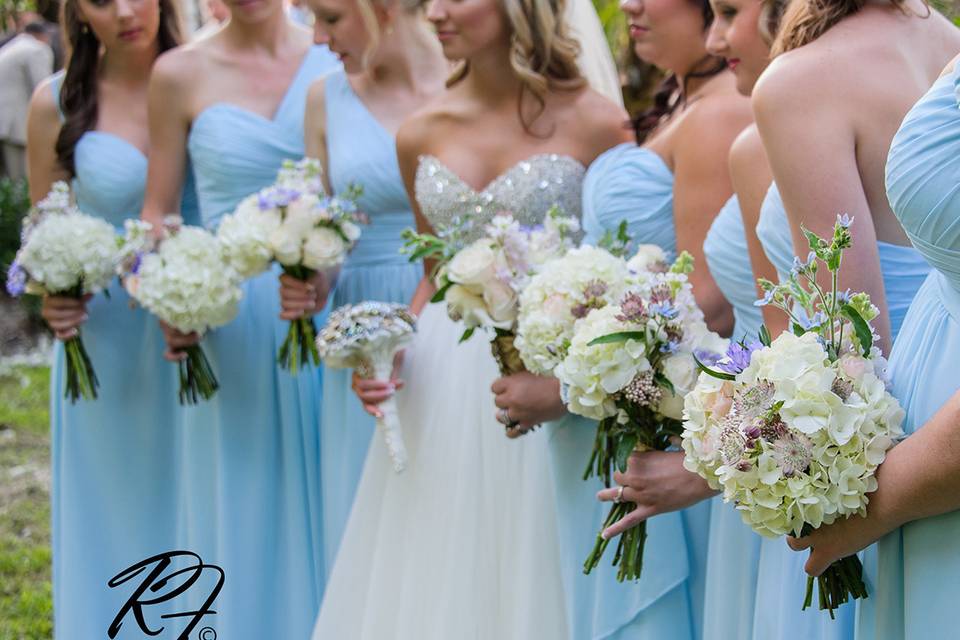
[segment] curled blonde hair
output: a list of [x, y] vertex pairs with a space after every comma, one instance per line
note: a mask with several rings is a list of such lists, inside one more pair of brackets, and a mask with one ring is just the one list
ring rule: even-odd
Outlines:
[[[374, 2], [378, 2], [382, 6], [386, 6], [392, 0], [356, 0], [359, 13], [366, 29], [370, 37], [370, 41], [363, 55], [364, 66], [368, 63], [369, 58], [379, 46], [381, 38], [381, 29], [374, 8]], [[423, 9], [429, 0], [397, 0], [402, 10], [409, 12], [417, 12]]]
[[[521, 82], [521, 92], [518, 107], [524, 127], [529, 132], [533, 122], [545, 111], [547, 94], [554, 90], [574, 90], [585, 86], [586, 82], [577, 63], [581, 45], [571, 34], [565, 19], [566, 0], [500, 0], [511, 29], [510, 65], [516, 78]], [[523, 114], [523, 98], [528, 92], [538, 106], [532, 118], [525, 118]], [[460, 82], [469, 72], [468, 63], [463, 62], [447, 82], [448, 87]]]
[[[793, 0], [785, 11], [781, 28], [773, 44], [771, 54], [773, 56], [798, 48], [817, 39], [843, 19], [860, 11], [868, 0]], [[906, 15], [912, 14], [907, 5], [907, 0], [889, 0], [890, 4]]]
[[772, 46], [776, 38], [783, 15], [789, 3], [789, 0], [761, 0], [761, 10], [759, 18], [759, 33], [765, 44]]

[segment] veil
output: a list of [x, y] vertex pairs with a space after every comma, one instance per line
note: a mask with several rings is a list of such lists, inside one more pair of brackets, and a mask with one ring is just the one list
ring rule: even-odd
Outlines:
[[573, 36], [578, 40], [581, 46], [581, 51], [577, 61], [583, 75], [592, 88], [622, 107], [623, 103], [619, 75], [601, 23], [591, 0], [567, 0], [565, 14], [565, 19]]

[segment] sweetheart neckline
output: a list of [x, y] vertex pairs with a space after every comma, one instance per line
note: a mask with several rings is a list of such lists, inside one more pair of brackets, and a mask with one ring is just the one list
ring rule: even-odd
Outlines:
[[568, 154], [544, 153], [539, 153], [520, 160], [508, 167], [493, 178], [482, 188], [478, 190], [471, 185], [436, 156], [431, 154], [424, 154], [419, 157], [418, 173], [427, 160], [431, 160], [440, 168], [452, 176], [464, 187], [475, 195], [480, 196], [486, 195], [502, 181], [506, 180], [509, 176], [523, 165], [544, 159], [563, 159], [576, 165], [581, 171], [586, 171], [586, 167], [577, 159]]

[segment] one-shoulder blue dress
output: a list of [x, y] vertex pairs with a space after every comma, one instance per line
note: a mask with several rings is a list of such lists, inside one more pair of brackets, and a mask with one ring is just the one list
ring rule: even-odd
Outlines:
[[[307, 366], [294, 375], [275, 362], [289, 325], [280, 319], [278, 267], [244, 283], [239, 315], [234, 321], [205, 335], [202, 345], [221, 384], [215, 397], [186, 410], [183, 433], [184, 456], [190, 463], [185, 473], [181, 531], [186, 549], [200, 555], [206, 563], [218, 565], [225, 573], [223, 587], [213, 605], [217, 613], [204, 621], [223, 639], [308, 638], [320, 603], [325, 574], [323, 558], [320, 456], [320, 374]], [[203, 226], [211, 229], [246, 196], [272, 183], [283, 161], [304, 157], [303, 124], [307, 89], [312, 81], [338, 66], [327, 47], [312, 47], [307, 53], [272, 119], [226, 102], [213, 103], [194, 118], [188, 140], [188, 152], [193, 166]], [[191, 604], [206, 594], [191, 590]]]
[[[853, 637], [856, 607], [853, 601], [841, 606], [835, 613], [836, 619], [832, 621], [827, 613], [813, 608], [801, 611], [806, 585], [806, 575], [803, 570], [807, 554], [790, 551], [783, 539], [766, 539], [762, 541], [753, 634], [755, 640], [781, 639], [786, 640], [803, 637], [845, 640]], [[907, 310], [930, 269], [922, 255], [913, 248], [878, 242], [880, 263], [893, 336], [895, 341]], [[786, 212], [776, 184], [772, 184], [762, 206], [757, 232], [767, 256], [782, 277], [789, 273], [795, 253]], [[876, 597], [876, 592], [871, 590], [871, 599]]]
[[[711, 501], [710, 535], [707, 559], [703, 640], [725, 640], [733, 638], [749, 638], [752, 632], [754, 607], [761, 538], [743, 522], [740, 514], [732, 504], [726, 504], [718, 497]], [[762, 321], [761, 310], [753, 304], [756, 298], [755, 280], [749, 255], [743, 220], [738, 200], [734, 194], [727, 202], [714, 220], [704, 242], [704, 251], [708, 267], [718, 287], [733, 307], [735, 322], [732, 340], [757, 340]]]
[[[51, 373], [52, 535], [54, 623], [57, 638], [101, 638], [132, 593], [132, 582], [112, 589], [106, 583], [124, 569], [158, 553], [175, 549], [180, 461], [177, 427], [181, 413], [176, 399], [175, 368], [163, 359], [164, 342], [156, 319], [134, 305], [117, 280], [106, 291], [93, 297], [87, 305], [89, 318], [80, 329], [100, 383], [97, 400], [80, 400], [75, 404], [64, 398], [64, 349], [57, 341]], [[146, 178], [147, 160], [138, 147], [111, 133], [93, 130], [85, 132], [74, 147], [76, 175], [71, 183], [77, 206], [86, 214], [104, 218], [122, 232], [125, 219], [140, 217]], [[196, 221], [196, 200], [191, 183], [185, 187], [182, 210], [186, 219]], [[50, 87], [58, 104], [63, 73], [53, 76]]]
[[[907, 312], [889, 360], [894, 392], [906, 411], [904, 430], [909, 434], [922, 427], [960, 388], [956, 362], [960, 355], [960, 161], [960, 74], [956, 68], [938, 80], [906, 116], [892, 143], [886, 169], [887, 194], [891, 205], [912, 243], [933, 268]], [[886, 536], [865, 553], [865, 577], [871, 597], [859, 604], [857, 639], [902, 640], [957, 637], [957, 594], [960, 590], [960, 513], [954, 512], [913, 522]]]
[[[384, 129], [354, 92], [344, 72], [338, 71], [324, 78], [328, 172], [333, 192], [341, 192], [352, 183], [362, 186], [364, 192], [357, 205], [370, 220], [341, 270], [330, 304], [331, 309], [368, 300], [409, 303], [423, 272], [422, 264], [409, 262], [407, 256], [400, 254], [402, 230], [416, 226], [398, 166], [394, 135]], [[366, 457], [374, 423], [351, 389], [351, 370], [324, 368], [321, 446], [325, 561], [328, 568], [332, 566], [350, 511]]]
[[[612, 566], [612, 547], [590, 575], [583, 575], [583, 564], [611, 505], [597, 501], [596, 492], [604, 487], [598, 479], [581, 480], [595, 437], [596, 422], [579, 416], [569, 415], [546, 426], [550, 440], [551, 465], [555, 481], [562, 570], [571, 636], [577, 640], [699, 639], [701, 626], [703, 582], [709, 512], [708, 501], [682, 511], [658, 515], [648, 521], [643, 571], [640, 581], [620, 583], [616, 579], [616, 568]], [[589, 168], [583, 185], [583, 226], [586, 233], [585, 243], [596, 244], [607, 230], [615, 231], [624, 219], [635, 243], [660, 245], [670, 256], [677, 252], [673, 212], [673, 174], [657, 153], [629, 142], [613, 148], [598, 157]]]

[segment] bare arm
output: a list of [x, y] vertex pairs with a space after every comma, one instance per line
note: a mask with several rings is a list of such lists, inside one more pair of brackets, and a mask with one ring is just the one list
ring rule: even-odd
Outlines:
[[906, 523], [943, 514], [960, 509], [960, 403], [960, 392], [956, 392], [947, 402], [925, 425], [890, 451], [877, 473], [878, 490], [870, 495], [867, 519], [856, 516], [819, 529], [801, 539], [788, 539], [791, 549], [800, 550], [813, 547], [805, 569], [812, 575], [819, 575], [834, 561], [863, 549], [887, 533]]
[[327, 193], [333, 193], [329, 178], [329, 159], [327, 151], [326, 124], [325, 81], [321, 78], [312, 84], [308, 92], [304, 122], [305, 140], [305, 152], [307, 157], [318, 159], [323, 170], [322, 180], [324, 188]]
[[674, 152], [674, 214], [678, 251], [686, 250], [694, 257], [696, 268], [690, 276], [694, 294], [710, 328], [722, 335], [730, 335], [733, 324], [732, 309], [716, 284], [706, 265], [703, 242], [717, 213], [729, 198], [733, 190], [725, 161], [734, 139], [749, 123], [749, 110], [745, 100], [717, 96], [714, 104], [707, 104], [708, 98], [696, 107], [697, 111], [688, 115], [677, 135], [677, 141]]
[[[773, 282], [778, 282], [778, 275], [775, 268], [768, 260], [756, 233], [756, 227], [759, 220], [762, 203], [772, 181], [772, 177], [764, 148], [755, 126], [750, 126], [735, 141], [730, 152], [730, 172], [733, 185], [740, 207], [748, 250], [755, 280], [763, 277]], [[787, 329], [787, 319], [784, 313], [770, 306], [762, 307], [764, 323], [774, 337]], [[756, 287], [757, 297], [762, 297], [763, 291]]]
[[[845, 252], [840, 274], [843, 288], [867, 292], [881, 313], [873, 323], [880, 336], [883, 352], [889, 353], [891, 337], [876, 235], [856, 158], [857, 143], [852, 123], [847, 115], [838, 81], [820, 70], [786, 67], [775, 69], [771, 67], [760, 80], [753, 94], [754, 111], [773, 174], [788, 214], [796, 254], [805, 258], [810, 246], [801, 231], [801, 225], [823, 237], [831, 237], [837, 214], [847, 213], [855, 219], [852, 228], [853, 246]], [[829, 287], [829, 272], [825, 269], [820, 269], [821, 285]]]
[[178, 51], [174, 50], [158, 59], [151, 75], [148, 96], [148, 104], [151, 147], [149, 157], [147, 182], [142, 217], [159, 229], [165, 215], [179, 213], [182, 188], [184, 183], [187, 163], [187, 139], [191, 122], [189, 91], [182, 67], [186, 66]]
[[59, 164], [55, 150], [56, 141], [60, 131], [59, 113], [51, 88], [51, 83], [49, 79], [36, 88], [33, 94], [28, 112], [27, 135], [27, 157], [29, 186], [31, 201], [36, 203], [48, 194], [54, 182], [58, 180], [69, 180], [70, 176]]

